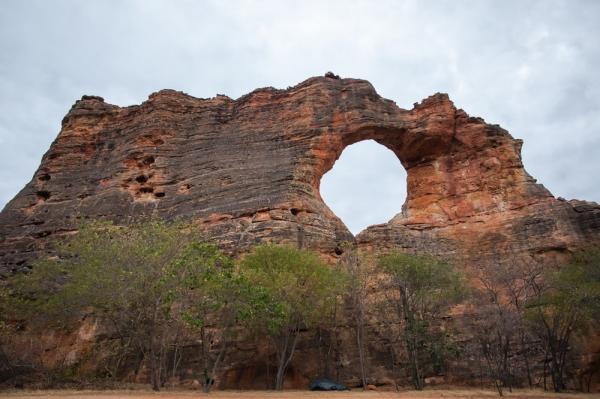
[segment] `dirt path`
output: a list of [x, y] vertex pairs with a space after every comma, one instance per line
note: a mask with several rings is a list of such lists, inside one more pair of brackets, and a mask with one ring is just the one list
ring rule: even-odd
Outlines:
[[[114, 399], [118, 398], [135, 399], [179, 399], [202, 398], [212, 398], [231, 399], [235, 398], [248, 399], [270, 398], [276, 399], [324, 398], [340, 399], [344, 398], [421, 399], [446, 398], [467, 398], [471, 399], [488, 398], [499, 398], [494, 391], [474, 390], [429, 390], [418, 392], [414, 391], [398, 392], [365, 392], [361, 391], [337, 392], [285, 391], [281, 392], [267, 391], [217, 391], [207, 395], [197, 391], [162, 392], [142, 391], [83, 391], [59, 390], [57, 391], [26, 391], [0, 392], [0, 397], [7, 398], [32, 399], [54, 399], [58, 398], [75, 399]], [[600, 394], [556, 394], [539, 391], [518, 391], [505, 395], [511, 398], [537, 399], [560, 398], [600, 399]]]

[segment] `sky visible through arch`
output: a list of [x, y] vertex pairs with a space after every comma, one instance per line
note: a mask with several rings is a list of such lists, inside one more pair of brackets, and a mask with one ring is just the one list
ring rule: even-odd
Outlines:
[[[102, 95], [107, 102], [123, 106], [142, 103], [151, 93], [164, 88], [178, 89], [197, 97], [211, 97], [220, 92], [236, 98], [259, 87], [272, 86], [282, 89], [331, 70], [340, 76], [368, 79], [382, 96], [405, 108], [436, 92], [447, 92], [458, 107], [508, 129], [514, 137], [524, 139], [523, 158], [527, 171], [558, 196], [600, 201], [600, 78], [600, 0], [508, 0], [425, 1], [421, 0], [324, 1], [116, 0], [3, 0], [0, 9], [0, 209], [29, 181], [60, 128], [60, 121], [74, 102], [84, 94]], [[382, 169], [377, 173], [382, 182], [393, 176], [396, 172]], [[356, 181], [357, 186], [367, 186], [368, 181]], [[354, 225], [355, 215], [345, 222]]]
[[320, 189], [321, 197], [328, 206], [346, 225], [351, 232], [355, 235], [370, 225], [388, 222], [391, 218], [400, 212], [406, 198], [406, 171], [395, 154], [384, 146], [372, 140], [366, 140], [354, 144], [345, 148], [340, 157], [329, 171], [321, 178]]

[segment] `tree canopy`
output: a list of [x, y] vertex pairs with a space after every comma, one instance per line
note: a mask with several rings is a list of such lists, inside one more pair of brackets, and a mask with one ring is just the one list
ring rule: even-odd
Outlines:
[[165, 364], [169, 343], [178, 330], [177, 319], [173, 313], [174, 303], [186, 297], [182, 289], [191, 278], [198, 278], [199, 270], [207, 269], [207, 259], [199, 256], [201, 235], [191, 226], [180, 222], [170, 223], [157, 220], [151, 220], [124, 226], [118, 226], [108, 222], [95, 221], [81, 225], [78, 232], [57, 244], [57, 255], [42, 259], [35, 264], [29, 274], [19, 276], [13, 286], [13, 294], [15, 305], [32, 324], [41, 319], [43, 325], [55, 323], [70, 324], [87, 313], [106, 322], [117, 336], [140, 352], [149, 364], [152, 387], [157, 391], [165, 378]]
[[434, 329], [432, 324], [443, 309], [456, 302], [462, 297], [463, 287], [461, 275], [448, 263], [427, 255], [417, 255], [399, 252], [393, 252], [382, 256], [378, 260], [378, 266], [389, 276], [387, 304], [391, 306], [392, 314], [395, 312], [401, 324], [401, 332], [404, 348], [408, 356], [409, 368], [413, 385], [417, 389], [424, 389], [424, 366], [427, 358], [433, 358], [438, 364], [447, 348], [445, 336]]
[[275, 381], [275, 389], [282, 389], [284, 374], [293, 356], [301, 329], [313, 327], [331, 314], [328, 310], [335, 302], [343, 286], [343, 281], [335, 271], [326, 265], [312, 252], [285, 246], [268, 244], [257, 247], [241, 261], [240, 272], [246, 282], [246, 305], [242, 311], [242, 319], [252, 330], [266, 335], [270, 338], [276, 349], [278, 370]]
[[531, 322], [531, 326], [540, 338], [546, 354], [546, 361], [549, 365], [554, 390], [557, 392], [566, 389], [565, 375], [573, 334], [585, 334], [590, 327], [600, 327], [600, 249], [589, 249], [574, 254], [570, 262], [555, 268], [546, 269], [541, 280], [535, 284], [534, 292], [527, 304], [527, 317]]

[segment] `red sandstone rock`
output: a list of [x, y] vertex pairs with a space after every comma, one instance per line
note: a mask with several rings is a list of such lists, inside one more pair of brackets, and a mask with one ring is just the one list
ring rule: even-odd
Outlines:
[[524, 171], [520, 155], [521, 143], [504, 130], [456, 109], [446, 94], [435, 94], [406, 111], [378, 95], [368, 81], [330, 77], [310, 78], [289, 90], [259, 89], [236, 100], [220, 95], [210, 99], [201, 99], [168, 89], [152, 94], [142, 105], [123, 108], [105, 103], [101, 97], [83, 96], [64, 117], [61, 130], [31, 181], [0, 213], [0, 273], [6, 274], [24, 267], [46, 249], [48, 238], [72, 232], [78, 218], [108, 218], [124, 224], [133, 217], [152, 214], [167, 218], [188, 217], [206, 227], [207, 233], [231, 252], [242, 251], [262, 240], [287, 242], [313, 248], [333, 257], [340, 242], [354, 239], [345, 226], [324, 204], [319, 193], [319, 182], [347, 145], [370, 138], [393, 150], [407, 170], [408, 196], [402, 212], [385, 225], [372, 226], [358, 236], [358, 243], [365, 248], [385, 248], [393, 246], [479, 259], [503, 251], [566, 251], [600, 237], [600, 207], [594, 203], [559, 201]]
[[[37, 256], [50, 251], [49, 239], [74, 232], [79, 218], [107, 218], [123, 224], [136, 217], [154, 215], [166, 218], [189, 218], [205, 228], [208, 235], [231, 253], [238, 253], [263, 240], [290, 243], [318, 250], [333, 261], [340, 255], [340, 243], [354, 240], [365, 250], [398, 248], [459, 258], [467, 268], [480, 262], [503, 262], [520, 255], [555, 256], [600, 240], [600, 205], [590, 202], [556, 199], [523, 169], [520, 153], [522, 143], [498, 126], [488, 124], [455, 108], [446, 94], [435, 94], [408, 110], [399, 109], [394, 102], [381, 98], [365, 80], [340, 79], [333, 74], [309, 79], [287, 90], [259, 89], [236, 100], [220, 95], [210, 99], [200, 99], [167, 89], [153, 94], [142, 105], [123, 108], [105, 103], [101, 97], [83, 96], [63, 119], [62, 128], [31, 181], [0, 213], [0, 277], [28, 266]], [[323, 202], [319, 193], [319, 182], [349, 144], [372, 138], [393, 151], [407, 170], [408, 196], [401, 212], [386, 224], [371, 226], [355, 238]], [[266, 348], [246, 348], [241, 341], [221, 375], [222, 386], [232, 388], [263, 388]], [[287, 385], [301, 388], [320, 366], [309, 335], [303, 336], [294, 363], [303, 368], [290, 368]], [[382, 384], [392, 381], [385, 364], [386, 344], [373, 337], [371, 359], [373, 377]], [[339, 339], [352, 357], [354, 339], [351, 332], [341, 328]], [[346, 373], [341, 377], [352, 379], [357, 375], [350, 360], [339, 359]], [[58, 343], [81, 350], [81, 339], [74, 344]]]

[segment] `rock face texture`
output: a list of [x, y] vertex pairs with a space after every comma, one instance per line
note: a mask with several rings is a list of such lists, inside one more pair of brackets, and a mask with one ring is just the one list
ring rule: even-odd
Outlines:
[[309, 79], [286, 90], [261, 88], [236, 100], [221, 95], [205, 100], [167, 89], [153, 94], [140, 106], [120, 107], [105, 103], [101, 97], [82, 96], [63, 119], [61, 131], [31, 181], [0, 213], [0, 273], [6, 275], [26, 267], [47, 248], [48, 239], [74, 230], [78, 218], [109, 218], [121, 224], [132, 218], [151, 215], [169, 218], [190, 218], [205, 226], [208, 235], [232, 252], [241, 251], [265, 239], [313, 248], [335, 259], [341, 242], [355, 239], [340, 220], [326, 206], [319, 195], [319, 182], [347, 145], [371, 138], [393, 151], [407, 170], [407, 199], [400, 213], [385, 225], [372, 226], [355, 238], [362, 248], [399, 247], [481, 260], [503, 253], [566, 251], [600, 238], [600, 207], [594, 203], [558, 200], [524, 170], [520, 156], [521, 142], [497, 125], [490, 125], [455, 107], [446, 94], [435, 94], [408, 110], [398, 108], [394, 102], [381, 98], [368, 81], [327, 76]]
[[[407, 111], [379, 96], [368, 81], [331, 76], [311, 78], [286, 90], [261, 88], [234, 101], [223, 94], [206, 100], [167, 89], [153, 94], [140, 106], [120, 107], [105, 103], [101, 97], [83, 96], [64, 117], [61, 130], [32, 179], [0, 214], [0, 279], [30, 266], [36, 258], [50, 251], [51, 238], [75, 232], [78, 219], [105, 218], [121, 224], [138, 217], [187, 218], [204, 227], [208, 236], [232, 254], [242, 253], [260, 241], [276, 241], [314, 249], [333, 262], [342, 254], [344, 241], [353, 242], [366, 251], [394, 248], [438, 254], [459, 259], [466, 268], [483, 263], [494, 264], [510, 261], [515, 256], [557, 256], [600, 241], [600, 205], [591, 202], [558, 200], [524, 170], [520, 154], [522, 142], [497, 125], [491, 125], [456, 108], [446, 94], [435, 94]], [[319, 182], [348, 145], [371, 138], [394, 152], [407, 170], [407, 198], [401, 212], [386, 224], [371, 226], [355, 238], [325, 204], [319, 194]], [[220, 379], [224, 388], [264, 388], [264, 360], [268, 351], [241, 343], [236, 358], [230, 360]], [[299, 352], [289, 370], [287, 386], [302, 387], [307, 381], [307, 370], [316, 372], [324, 362], [313, 352], [318, 339], [305, 336], [299, 344]], [[389, 369], [383, 366], [389, 349], [373, 341], [372, 365], [379, 364], [381, 383]], [[346, 382], [357, 374], [350, 367], [338, 377]], [[347, 328], [340, 338], [351, 346], [355, 339]], [[353, 363], [342, 359], [337, 364]]]

